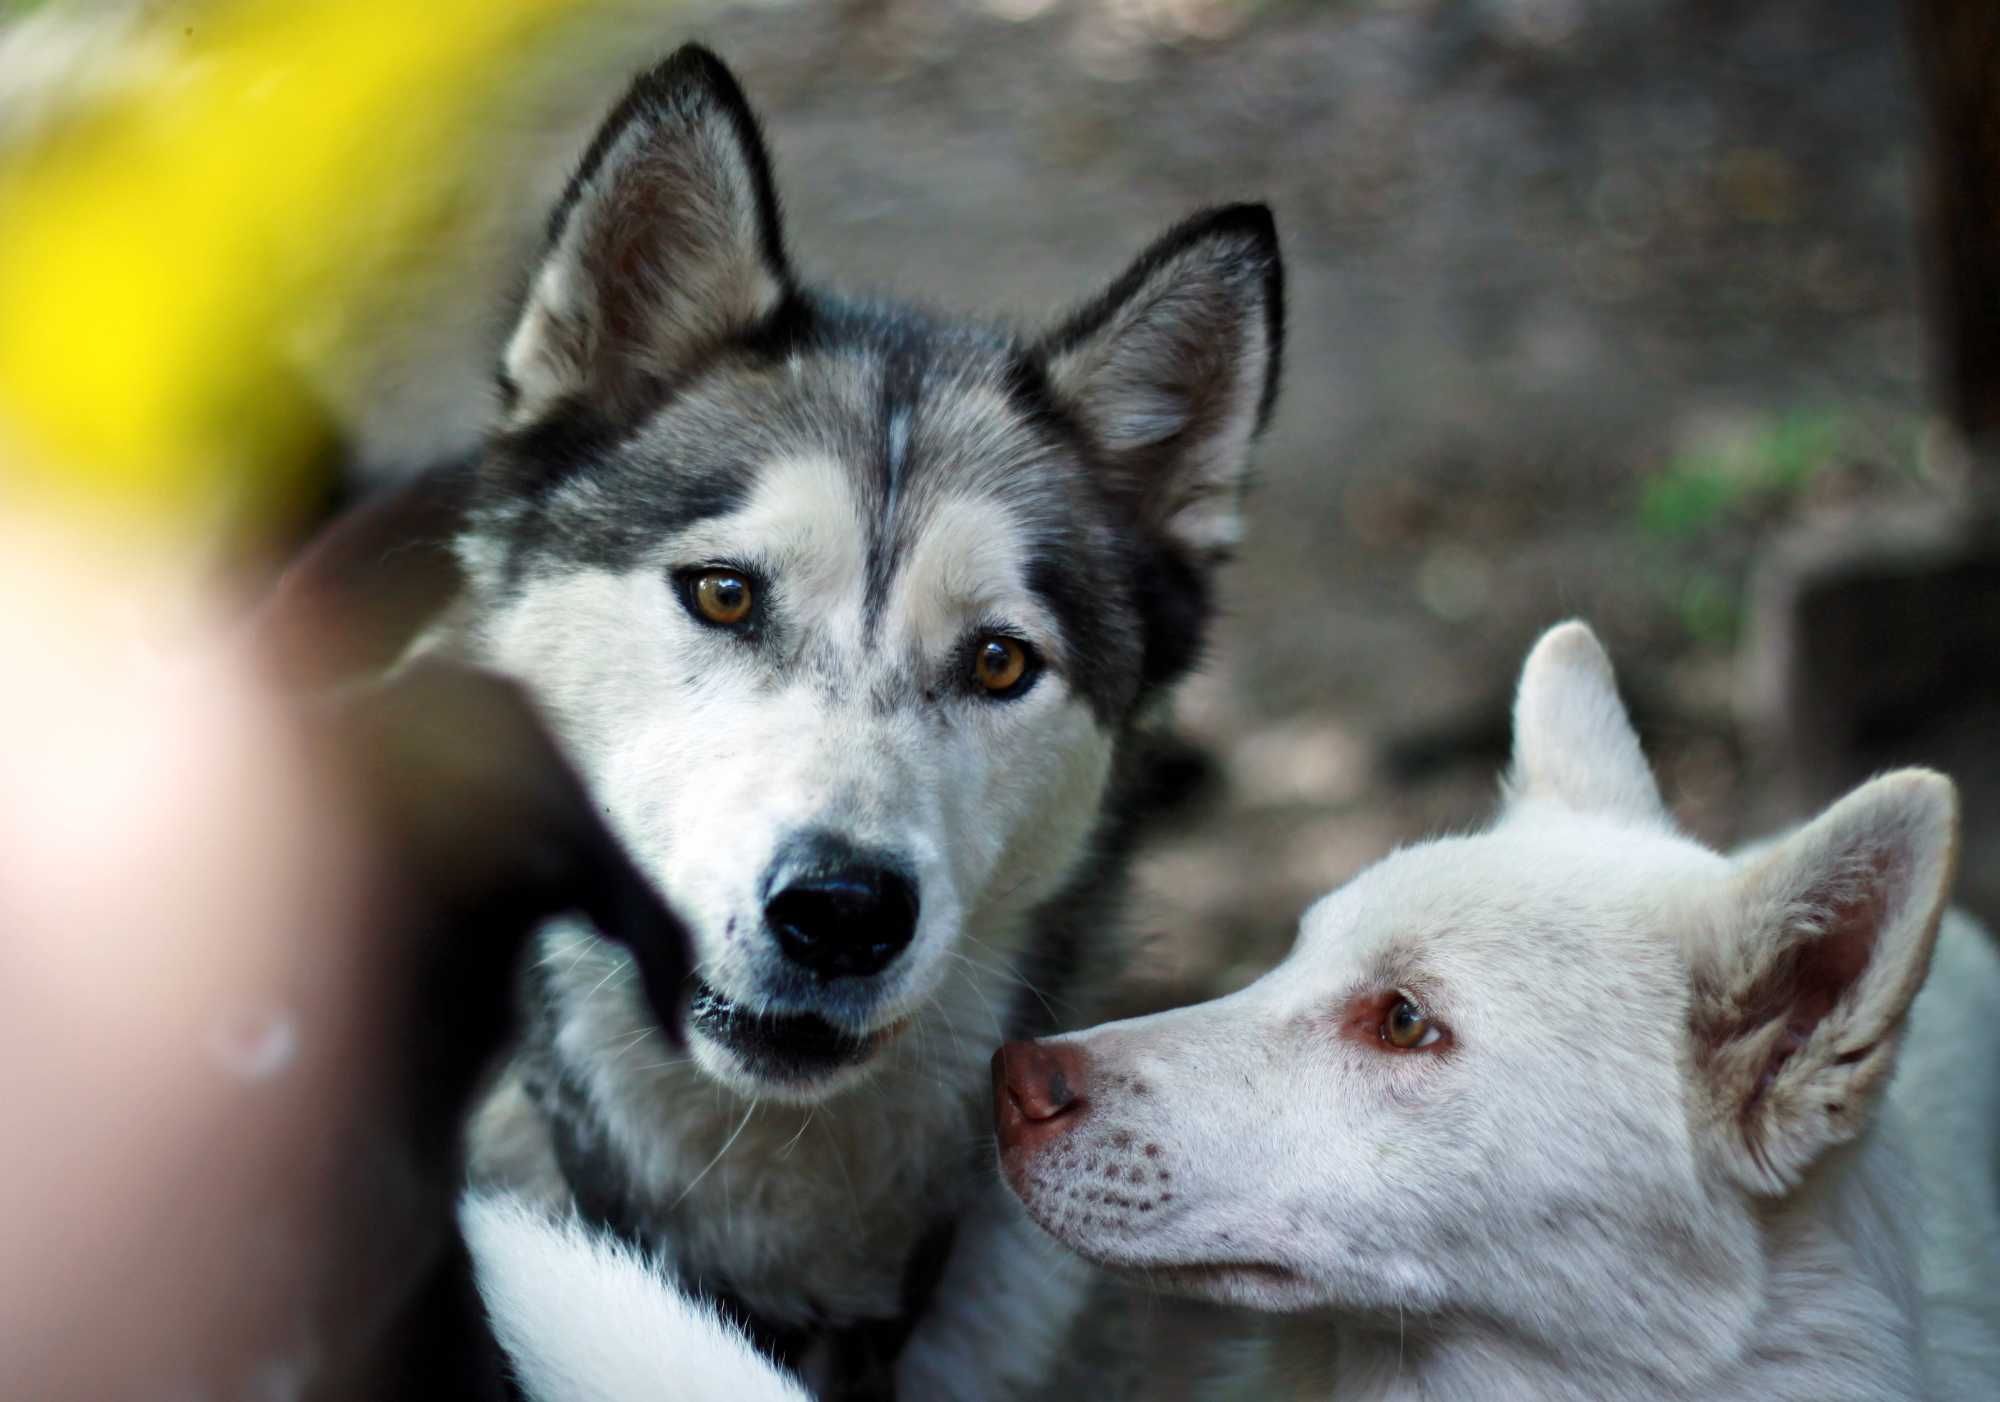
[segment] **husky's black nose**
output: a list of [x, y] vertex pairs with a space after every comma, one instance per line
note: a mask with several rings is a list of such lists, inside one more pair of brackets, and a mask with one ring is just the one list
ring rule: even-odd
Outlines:
[[765, 918], [787, 959], [821, 978], [873, 975], [889, 964], [912, 940], [919, 910], [916, 885], [900, 863], [879, 853], [866, 852], [831, 834], [815, 834], [792, 839], [781, 851], [766, 882]]

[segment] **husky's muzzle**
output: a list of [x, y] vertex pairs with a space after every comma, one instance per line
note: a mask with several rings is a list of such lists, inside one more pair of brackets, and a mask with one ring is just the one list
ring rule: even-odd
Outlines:
[[900, 1030], [900, 1024], [861, 1033], [881, 995], [879, 978], [913, 941], [919, 910], [918, 885], [906, 862], [893, 854], [863, 848], [832, 832], [813, 831], [793, 836], [780, 847], [761, 884], [765, 933], [776, 953], [764, 1012], [751, 1012], [704, 981], [688, 1009], [691, 1026], [728, 1048], [752, 1075], [778, 1082], [807, 1082], [862, 1062]]

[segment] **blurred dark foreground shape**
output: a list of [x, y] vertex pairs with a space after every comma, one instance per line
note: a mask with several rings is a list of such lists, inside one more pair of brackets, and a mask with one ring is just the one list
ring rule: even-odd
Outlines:
[[[518, 688], [512, 682], [457, 664], [424, 659], [382, 683], [328, 704], [321, 718], [330, 764], [343, 765], [363, 816], [365, 838], [384, 852], [386, 931], [395, 945], [385, 979], [387, 1045], [396, 1048], [392, 1075], [378, 1095], [377, 1145], [407, 1160], [416, 1194], [401, 1205], [416, 1217], [402, 1237], [403, 1302], [377, 1340], [357, 1331], [344, 1365], [329, 1372], [328, 1395], [425, 1398], [505, 1396], [497, 1356], [451, 1216], [463, 1178], [461, 1148], [465, 1115], [485, 1073], [512, 1033], [518, 962], [532, 932], [550, 916], [577, 914], [631, 951], [651, 1002], [671, 1037], [690, 960], [685, 931], [627, 859]], [[365, 1198], [327, 1222], [340, 1240], [385, 1230], [384, 1204]]]
[[[279, 785], [303, 778], [297, 813], [320, 849], [274, 907], [296, 917], [245, 956], [255, 974], [189, 995], [190, 1011], [130, 1040], [148, 1066], [94, 1070], [86, 1056], [45, 1058], [15, 1126], [55, 1164], [75, 1163], [78, 1174], [26, 1172], [27, 1201], [9, 1201], [14, 1241], [0, 1287], [8, 1328], [8, 1396], [26, 1398], [494, 1399], [510, 1396], [454, 1221], [464, 1112], [512, 1027], [516, 965], [532, 931], [548, 917], [577, 913], [630, 948], [657, 1007], [676, 1008], [688, 958], [682, 928], [624, 856], [513, 684], [455, 664], [421, 660], [389, 680], [324, 700], [271, 704], [301, 767], [268, 766], [261, 777]], [[117, 883], [136, 867], [127, 851], [106, 849], [97, 879]], [[149, 1105], [125, 1105], [116, 1085], [158, 1076]], [[206, 1056], [180, 1067], [186, 1030], [206, 1028]], [[26, 888], [29, 916], [64, 913], [60, 879], [52, 906]], [[181, 852], [192, 864], [226, 857], [207, 843]], [[106, 1000], [78, 997], [76, 1012], [102, 1014]], [[244, 842], [246, 884], [261, 847]], [[138, 942], [162, 933], [142, 926], [118, 934]]]

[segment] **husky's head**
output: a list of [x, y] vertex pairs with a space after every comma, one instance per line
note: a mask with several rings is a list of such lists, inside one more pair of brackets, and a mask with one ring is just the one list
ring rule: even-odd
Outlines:
[[1670, 1372], [1755, 1324], [1765, 1284], [1755, 1223], [1828, 1150], [1862, 1132], [1888, 1079], [1907, 1010], [1927, 968], [1955, 857], [1953, 786], [1936, 774], [1912, 770], [1875, 780], [1781, 842], [1737, 861], [1714, 854], [1674, 831], [1618, 698], [1606, 656], [1585, 627], [1570, 623], [1543, 637], [1521, 675], [1509, 800], [1491, 830], [1401, 850], [1314, 905], [1286, 962], [1245, 990], [1215, 1002], [1046, 1042], [1009, 1044], [994, 1060], [1004, 1173], [1042, 1226], [1088, 1257], [1176, 1287], [1269, 1309], [1329, 1308], [1419, 1330], [1442, 1318], [1478, 1322], [1562, 1351], [1584, 1339], [1647, 1352], [1646, 1364]]
[[1248, 205], [1209, 211], [1166, 234], [1098, 299], [1039, 338], [811, 293], [794, 279], [760, 132], [733, 78], [711, 54], [689, 47], [641, 79], [599, 132], [561, 199], [501, 371], [507, 418], [488, 446], [459, 553], [472, 582], [471, 627], [480, 655], [529, 684], [631, 851], [693, 927], [700, 962], [689, 1026], [699, 1063], [748, 1093], [808, 1101], [864, 1075], [872, 1054], [935, 997], [954, 961], [1006, 963], [1032, 910], [1072, 879], [1098, 823], [1118, 744], [1141, 706], [1192, 663], [1208, 608], [1210, 571], [1235, 541], [1246, 455], [1273, 402], [1280, 341], [1280, 265], [1269, 211]]

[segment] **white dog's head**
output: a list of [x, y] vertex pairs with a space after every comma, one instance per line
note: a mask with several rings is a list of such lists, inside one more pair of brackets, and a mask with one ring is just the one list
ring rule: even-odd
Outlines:
[[1863, 1130], [1891, 1069], [1904, 1015], [1926, 971], [1955, 856], [1955, 791], [1941, 776], [1913, 770], [1874, 780], [1783, 841], [1741, 861], [1714, 854], [1676, 831], [1662, 804], [1596, 638], [1575, 623], [1544, 636], [1521, 675], [1509, 797], [1490, 830], [1400, 850], [1313, 906], [1287, 961], [1239, 994], [1049, 1042], [1008, 1045], [994, 1060], [1002, 1170], [1038, 1223], [1088, 1258], [1174, 1288], [1272, 1310], [1323, 1308], [1393, 1321], [1448, 1313], [1552, 1342], [1601, 1328], [1669, 1354], [1690, 1331], [1741, 1330], [1757, 1280], [1757, 1201], [1787, 1194], [1820, 1154]]

